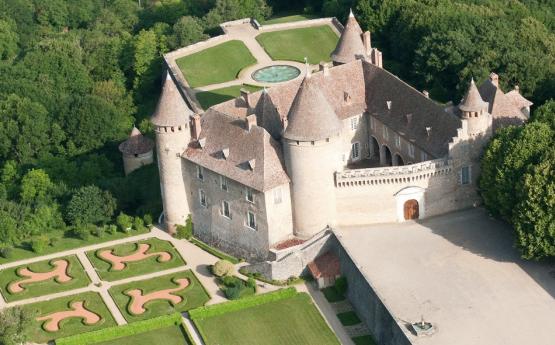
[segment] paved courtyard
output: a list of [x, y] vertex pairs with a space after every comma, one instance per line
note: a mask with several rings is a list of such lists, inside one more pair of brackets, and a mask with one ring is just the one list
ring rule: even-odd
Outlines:
[[555, 341], [555, 264], [544, 264], [522, 261], [513, 247], [510, 228], [505, 224], [490, 218], [483, 209], [472, 209], [416, 222], [344, 228], [337, 231], [339, 239], [403, 329], [406, 323], [419, 321], [423, 315], [425, 320], [433, 323], [438, 330], [432, 336], [416, 338], [407, 331], [410, 340], [415, 344], [446, 345], [497, 345], [553, 345]]

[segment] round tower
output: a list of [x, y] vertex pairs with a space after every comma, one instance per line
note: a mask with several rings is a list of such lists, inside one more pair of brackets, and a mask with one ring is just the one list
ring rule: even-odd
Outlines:
[[285, 163], [291, 182], [294, 229], [296, 235], [303, 238], [308, 238], [329, 226], [334, 226], [336, 222], [336, 204], [334, 180], [334, 174], [338, 165], [340, 136], [342, 124], [321, 91], [316, 80], [308, 72], [294, 99], [288, 115], [288, 125], [283, 134], [282, 139]]
[[190, 212], [188, 202], [183, 162], [181, 155], [187, 147], [191, 139], [189, 124], [190, 118], [193, 114], [192, 110], [188, 107], [168, 71], [158, 104], [151, 121], [155, 128], [156, 138], [157, 154], [164, 214], [164, 222], [169, 233], [174, 233], [176, 225], [185, 224], [186, 219]]
[[143, 166], [153, 163], [153, 151], [154, 143], [151, 139], [142, 135], [142, 133], [134, 126], [128, 139], [119, 145], [119, 149], [123, 156], [124, 171], [126, 175]]
[[[360, 59], [367, 59], [369, 49], [370, 51], [369, 32], [368, 35], [368, 42], [364, 42], [363, 41], [363, 33], [352, 11], [351, 11], [348, 18], [336, 47], [330, 55], [334, 65], [339, 65], [351, 62]], [[365, 47], [365, 43], [369, 46]]]
[[473, 79], [472, 78], [468, 91], [458, 107], [460, 111], [461, 118], [467, 122], [467, 132], [470, 137], [483, 137], [491, 135], [492, 125], [492, 117], [488, 111], [489, 104], [483, 100], [477, 88]]

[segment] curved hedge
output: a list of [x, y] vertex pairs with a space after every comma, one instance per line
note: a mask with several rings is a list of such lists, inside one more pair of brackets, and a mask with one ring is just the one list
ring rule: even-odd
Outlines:
[[162, 316], [121, 326], [112, 327], [67, 337], [58, 339], [55, 341], [56, 345], [73, 345], [94, 344], [100, 342], [112, 340], [138, 334], [165, 327], [174, 325], [178, 326], [182, 324], [182, 318], [180, 312], [168, 315]]
[[197, 308], [189, 311], [189, 315], [192, 321], [200, 320], [211, 317], [224, 314], [231, 312], [248, 308], [263, 304], [288, 298], [295, 296], [298, 292], [293, 288], [287, 288], [272, 292], [229, 302]]

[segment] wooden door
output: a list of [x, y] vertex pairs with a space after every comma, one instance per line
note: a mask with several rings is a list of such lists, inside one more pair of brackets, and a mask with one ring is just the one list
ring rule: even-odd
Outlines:
[[404, 205], [404, 216], [405, 220], [419, 219], [419, 205], [417, 201], [417, 200], [412, 199], [407, 201], [406, 201]]

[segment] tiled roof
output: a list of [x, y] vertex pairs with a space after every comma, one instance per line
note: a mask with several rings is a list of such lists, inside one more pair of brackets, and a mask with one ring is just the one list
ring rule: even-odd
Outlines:
[[529, 107], [533, 103], [525, 99], [516, 89], [506, 94], [501, 89], [501, 88], [488, 79], [480, 86], [479, 91], [485, 101], [489, 102], [489, 113], [493, 115], [494, 120], [500, 121], [505, 124], [520, 123], [527, 120], [528, 116], [521, 111], [522, 108]]
[[473, 79], [472, 79], [468, 90], [465, 96], [459, 105], [459, 109], [463, 111], [469, 112], [473, 112], [488, 111], [488, 103], [483, 100], [481, 95], [477, 88]]
[[167, 72], [162, 89], [161, 95], [155, 111], [151, 119], [152, 123], [157, 126], [176, 126], [188, 123], [190, 116], [194, 114], [191, 109], [188, 107], [178, 89], [169, 72]]
[[323, 277], [326, 278], [330, 278], [335, 277], [340, 275], [340, 265], [338, 257], [332, 252], [326, 252], [326, 253], [318, 257], [307, 265], [310, 272], [312, 276], [316, 279]]
[[[261, 191], [265, 191], [289, 182], [289, 178], [285, 172], [281, 147], [263, 127], [253, 126], [249, 132], [245, 119], [227, 115], [211, 108], [201, 116], [201, 131], [200, 140], [204, 141], [202, 149], [198, 142], [192, 142], [181, 157], [254, 189]], [[229, 150], [226, 158], [223, 153], [224, 148]]]
[[352, 13], [351, 14], [348, 19], [335, 50], [332, 52], [331, 57], [334, 62], [347, 63], [366, 56], [365, 49], [361, 35], [362, 31], [358, 23]]
[[120, 144], [119, 147], [120, 152], [128, 155], [143, 154], [148, 152], [152, 150], [154, 146], [154, 142], [151, 139], [144, 136], [141, 133], [135, 126], [133, 129], [128, 139]]
[[320, 89], [318, 80], [310, 75], [307, 75], [300, 86], [289, 111], [288, 116], [288, 125], [282, 137], [292, 140], [307, 141], [316, 141], [336, 136], [342, 131], [342, 124]]

